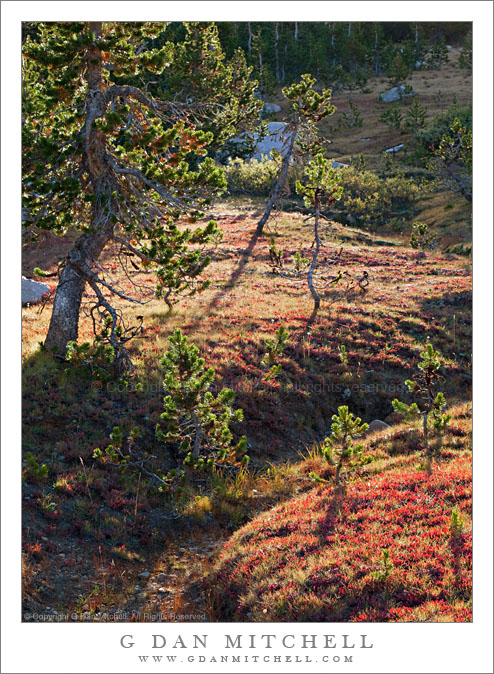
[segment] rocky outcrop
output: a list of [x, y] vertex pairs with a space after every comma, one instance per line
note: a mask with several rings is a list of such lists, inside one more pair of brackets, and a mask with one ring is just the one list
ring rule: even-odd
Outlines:
[[21, 296], [23, 305], [36, 303], [40, 301], [43, 295], [50, 291], [50, 287], [43, 283], [34, 281], [22, 276]]
[[388, 90], [380, 95], [380, 100], [386, 103], [390, 103], [399, 101], [406, 97], [413, 96], [417, 93], [412, 88], [406, 87], [403, 84]]

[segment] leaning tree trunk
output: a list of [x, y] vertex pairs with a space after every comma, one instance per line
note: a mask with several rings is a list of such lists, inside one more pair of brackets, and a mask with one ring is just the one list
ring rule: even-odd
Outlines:
[[312, 315], [314, 318], [320, 306], [320, 297], [314, 285], [313, 276], [316, 267], [321, 245], [319, 234], [319, 223], [320, 205], [316, 194], [315, 222], [314, 226], [315, 240], [315, 247], [310, 267], [307, 275], [307, 279], [310, 291], [314, 301], [314, 306]]
[[265, 212], [257, 224], [256, 233], [259, 237], [262, 234], [264, 226], [267, 221], [276, 202], [280, 195], [281, 191], [286, 179], [291, 158], [293, 154], [295, 141], [297, 135], [299, 122], [297, 120], [294, 124], [287, 151], [283, 158], [279, 175], [277, 181], [266, 206]]
[[[106, 139], [104, 134], [93, 126], [93, 122], [104, 115], [106, 107], [103, 90], [102, 69], [102, 58], [100, 48], [95, 45], [88, 48], [86, 78], [87, 84], [86, 107], [86, 118], [82, 133], [84, 146], [83, 153], [83, 163], [88, 172], [94, 198], [90, 232], [81, 235], [68, 255], [59, 279], [45, 347], [64, 357], [68, 341], [77, 341], [80, 308], [85, 285], [92, 275], [91, 267], [98, 258], [113, 233], [113, 227], [104, 211], [105, 202], [117, 187], [116, 177], [112, 169], [104, 162]], [[101, 37], [102, 29], [102, 22], [90, 22], [90, 29], [97, 38]]]
[[98, 258], [110, 237], [109, 233], [102, 231], [96, 235], [84, 234], [78, 239], [69, 253], [64, 267], [60, 275], [47, 337], [45, 343], [45, 347], [64, 357], [68, 341], [77, 341], [80, 309], [83, 294], [87, 280], [84, 270], [90, 268], [94, 260]]

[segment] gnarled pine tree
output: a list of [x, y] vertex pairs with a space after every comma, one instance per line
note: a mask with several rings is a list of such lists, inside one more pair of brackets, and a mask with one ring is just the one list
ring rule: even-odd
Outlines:
[[[233, 65], [223, 79], [223, 89], [205, 91], [203, 100], [163, 99], [148, 93], [153, 77], [165, 85], [167, 74], [173, 71], [175, 54], [179, 54], [178, 65], [181, 70], [187, 53], [162, 39], [159, 48], [152, 47], [167, 25], [161, 23], [72, 22], [36, 24], [36, 35], [27, 38], [23, 50], [23, 208], [26, 229], [33, 234], [44, 229], [64, 236], [70, 226], [83, 232], [59, 267], [59, 280], [45, 346], [63, 357], [68, 342], [77, 340], [80, 308], [84, 290], [88, 285], [95, 295], [91, 313], [94, 328], [114, 349], [116, 362], [123, 367], [127, 361], [125, 342], [138, 332], [139, 326], [126, 326], [122, 314], [109, 302], [112, 295], [134, 303], [143, 301], [116, 286], [97, 263], [104, 248], [113, 241], [119, 248], [119, 259], [133, 259], [156, 267], [157, 276], [155, 293], [171, 306], [181, 294], [200, 291], [206, 284], [199, 276], [209, 262], [205, 248], [218, 233], [214, 222], [192, 229], [183, 225], [197, 222], [211, 199], [226, 187], [223, 172], [207, 154], [207, 145], [213, 141], [213, 133], [202, 128], [204, 118], [213, 119], [218, 129], [234, 132], [238, 100], [233, 98], [227, 119], [217, 97], [225, 97], [234, 74]], [[207, 81], [224, 60], [210, 60], [203, 49], [203, 79]], [[254, 92], [247, 87], [239, 90], [248, 99]], [[134, 86], [138, 75], [146, 86]]]
[[324, 118], [334, 113], [336, 109], [331, 103], [331, 89], [323, 89], [320, 94], [314, 89], [315, 79], [308, 74], [303, 74], [299, 82], [282, 89], [283, 94], [291, 103], [290, 118], [286, 128], [287, 138], [279, 173], [265, 210], [257, 225], [256, 232], [260, 236], [276, 202], [280, 195], [287, 176], [290, 163], [296, 152], [304, 158], [307, 154], [316, 155], [316, 149], [322, 147], [318, 136], [317, 123]]

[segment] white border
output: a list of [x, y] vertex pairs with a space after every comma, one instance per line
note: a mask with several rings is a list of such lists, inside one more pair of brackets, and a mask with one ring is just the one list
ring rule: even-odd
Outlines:
[[[192, 671], [209, 672], [232, 671], [232, 666], [179, 663], [171, 669], [165, 664], [137, 665], [135, 649], [123, 650], [118, 641], [124, 633], [133, 634], [145, 654], [150, 654], [149, 634], [164, 633], [171, 639], [174, 635], [207, 634], [220, 653], [224, 634], [367, 634], [375, 649], [356, 653], [354, 664], [235, 664], [235, 672], [269, 671], [394, 672], [492, 672], [492, 664], [492, 418], [492, 146], [492, 4], [488, 2], [50, 2], [25, 2], [3, 1], [2, 6], [2, 320], [3, 333], [2, 372], [2, 541], [3, 545], [2, 608], [3, 672], [79, 672]], [[136, 624], [74, 625], [21, 624], [20, 619], [20, 372], [21, 350], [19, 313], [21, 285], [17, 283], [20, 267], [20, 26], [22, 19], [35, 21], [97, 19], [139, 20], [294, 21], [343, 21], [357, 18], [361, 21], [385, 20], [402, 21], [474, 21], [474, 356], [474, 446], [474, 624], [448, 625], [255, 624], [155, 625]], [[189, 650], [182, 657], [201, 652]], [[262, 652], [243, 650], [242, 655]]]

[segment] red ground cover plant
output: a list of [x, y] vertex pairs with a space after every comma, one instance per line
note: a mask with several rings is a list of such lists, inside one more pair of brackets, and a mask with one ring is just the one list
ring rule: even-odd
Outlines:
[[[211, 582], [222, 614], [234, 620], [273, 621], [388, 622], [467, 622], [471, 620], [471, 462], [469, 453], [445, 448], [438, 461], [429, 468], [417, 462], [417, 454], [402, 458], [401, 465], [371, 477], [364, 473], [346, 489], [325, 485], [270, 510], [242, 528], [225, 545]], [[452, 509], [459, 513], [461, 528], [452, 526]]]

